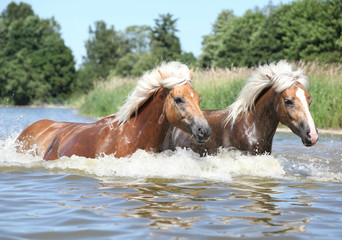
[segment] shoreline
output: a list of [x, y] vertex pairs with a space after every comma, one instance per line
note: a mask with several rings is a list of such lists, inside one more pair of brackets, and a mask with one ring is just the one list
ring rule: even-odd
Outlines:
[[64, 104], [58, 105], [51, 104], [37, 105], [21, 105], [23, 106], [19, 105], [6, 105], [0, 104], [0, 107], [5, 107], [3, 108], [7, 107], [10, 108], [8, 107], [15, 108], [65, 108], [76, 109], [76, 107], [72, 107], [71, 105], [62, 105]]
[[[325, 129], [317, 128], [318, 132], [318, 134], [325, 134], [338, 135], [342, 135], [342, 129]], [[282, 127], [278, 127], [276, 131], [278, 133], [292, 133], [292, 131], [288, 128]]]
[[[67, 108], [79, 110], [77, 107], [73, 107], [70, 105], [55, 105], [51, 104], [43, 105], [31, 105], [27, 106], [11, 105], [4, 105], [0, 104], [0, 107], [4, 107], [23, 108]], [[342, 137], [342, 129], [326, 129], [318, 128], [318, 133], [321, 134], [341, 135]], [[292, 131], [288, 128], [283, 126], [279, 126], [276, 131], [278, 133], [292, 133]], [[92, 117], [95, 119], [100, 119], [104, 117], [98, 117], [96, 118]], [[80, 116], [89, 117], [89, 116], [79, 114]]]

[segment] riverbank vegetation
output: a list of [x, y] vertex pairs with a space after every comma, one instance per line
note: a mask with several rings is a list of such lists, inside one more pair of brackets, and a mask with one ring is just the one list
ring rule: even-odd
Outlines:
[[74, 57], [70, 48], [65, 45], [61, 35], [61, 28], [54, 18], [40, 19], [29, 4], [12, 2], [0, 13], [0, 104], [15, 105], [72, 103], [80, 107], [84, 115], [101, 116], [115, 112], [129, 92], [135, 85], [137, 78], [163, 61], [180, 61], [195, 69], [194, 86], [203, 97], [202, 109], [224, 108], [234, 101], [246, 78], [254, 67], [262, 63], [285, 59], [291, 62], [297, 63], [307, 70], [311, 81], [310, 91], [315, 100], [312, 110], [319, 127], [328, 127], [341, 128], [341, 77], [342, 47], [342, 0], [300, 0], [275, 6], [271, 2], [262, 8], [247, 10], [242, 16], [238, 16], [228, 9], [222, 9], [212, 27], [212, 31], [202, 38], [202, 52], [197, 58], [190, 52], [185, 52], [177, 35], [177, 17], [168, 12], [155, 17], [153, 26], [135, 25], [120, 30], [100, 20], [89, 26], [89, 37], [85, 42], [86, 53], [80, 66], [76, 70]]
[[[316, 124], [320, 128], [342, 128], [342, 64], [328, 64], [316, 62], [306, 63], [302, 62], [298, 62], [293, 64], [305, 70], [310, 82], [309, 93], [312, 95], [313, 99], [310, 109]], [[200, 93], [202, 97], [201, 107], [203, 110], [208, 109], [222, 109], [234, 102], [238, 94], [241, 90], [247, 77], [250, 75], [254, 68], [238, 67], [234, 67], [230, 69], [211, 69], [205, 70], [198, 68], [194, 71], [193, 88]], [[138, 78], [127, 78], [109, 77], [108, 81], [96, 85], [94, 89], [84, 96], [82, 104], [80, 105], [81, 113], [89, 116], [98, 117], [104, 116], [115, 113], [125, 100], [130, 91], [132, 91]]]

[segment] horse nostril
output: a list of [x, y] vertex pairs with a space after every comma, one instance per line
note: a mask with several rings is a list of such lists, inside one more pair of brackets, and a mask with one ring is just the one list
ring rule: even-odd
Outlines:
[[203, 135], [204, 132], [202, 128], [198, 128], [197, 130], [199, 134]]

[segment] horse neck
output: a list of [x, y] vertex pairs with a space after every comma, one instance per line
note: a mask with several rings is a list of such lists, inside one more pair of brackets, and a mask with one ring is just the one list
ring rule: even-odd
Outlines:
[[253, 117], [252, 118], [259, 133], [265, 137], [266, 136], [274, 135], [277, 127], [279, 123], [279, 119], [277, 111], [278, 106], [280, 98], [280, 95], [275, 92], [274, 88], [271, 88], [264, 93], [257, 101], [254, 109], [252, 112]]
[[162, 88], [153, 96], [145, 103], [139, 108], [138, 113], [136, 117], [132, 116], [127, 125], [128, 128], [124, 131], [131, 131], [130, 135], [134, 141], [137, 148], [148, 150], [154, 150], [159, 149], [166, 135], [167, 130], [170, 126], [166, 119], [164, 112], [164, 106], [165, 100], [170, 90], [165, 88]]
[[240, 140], [246, 142], [240, 144], [245, 145], [248, 151], [256, 153], [260, 153], [271, 152], [273, 137], [279, 123], [279, 118], [277, 112], [277, 106], [279, 102], [280, 95], [276, 93], [274, 89], [270, 88], [263, 93], [259, 96], [256, 102], [255, 107], [246, 113], [242, 113], [241, 117], [238, 118], [233, 127], [233, 132], [238, 132], [237, 134], [245, 136]]

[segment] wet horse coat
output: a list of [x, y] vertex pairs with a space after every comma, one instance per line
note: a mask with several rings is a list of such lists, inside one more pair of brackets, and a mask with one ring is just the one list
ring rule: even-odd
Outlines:
[[45, 160], [53, 160], [65, 156], [77, 155], [94, 158], [102, 154], [115, 154], [115, 157], [122, 157], [132, 154], [138, 149], [149, 151], [159, 151], [159, 150], [170, 124], [182, 129], [187, 132], [194, 135], [200, 143], [209, 139], [210, 129], [199, 107], [200, 96], [190, 85], [192, 74], [185, 65], [174, 62], [163, 65], [146, 74], [138, 83], [136, 88], [116, 115], [106, 117], [94, 123], [86, 124], [82, 123], [56, 122], [48, 120], [41, 120], [28, 127], [18, 136], [17, 141], [19, 145], [18, 151], [27, 151], [37, 145], [36, 154], [43, 155]]
[[190, 135], [177, 128], [171, 127], [166, 137], [162, 146], [162, 150], [170, 149], [174, 150], [177, 147], [181, 147], [190, 148], [202, 155], [211, 154], [216, 154], [220, 147], [240, 150], [252, 154], [270, 154], [272, 150], [272, 142], [279, 122], [287, 126], [297, 135], [301, 138], [304, 146], [312, 146], [318, 141], [318, 134], [313, 120], [309, 110], [309, 106], [312, 99], [306, 90], [308, 87], [308, 81], [302, 70], [293, 71], [291, 65], [285, 61], [281, 61], [275, 64], [261, 66], [251, 75], [236, 101], [226, 109], [220, 110], [207, 110], [203, 112], [212, 130], [212, 135], [208, 142], [201, 144], [194, 142]]

